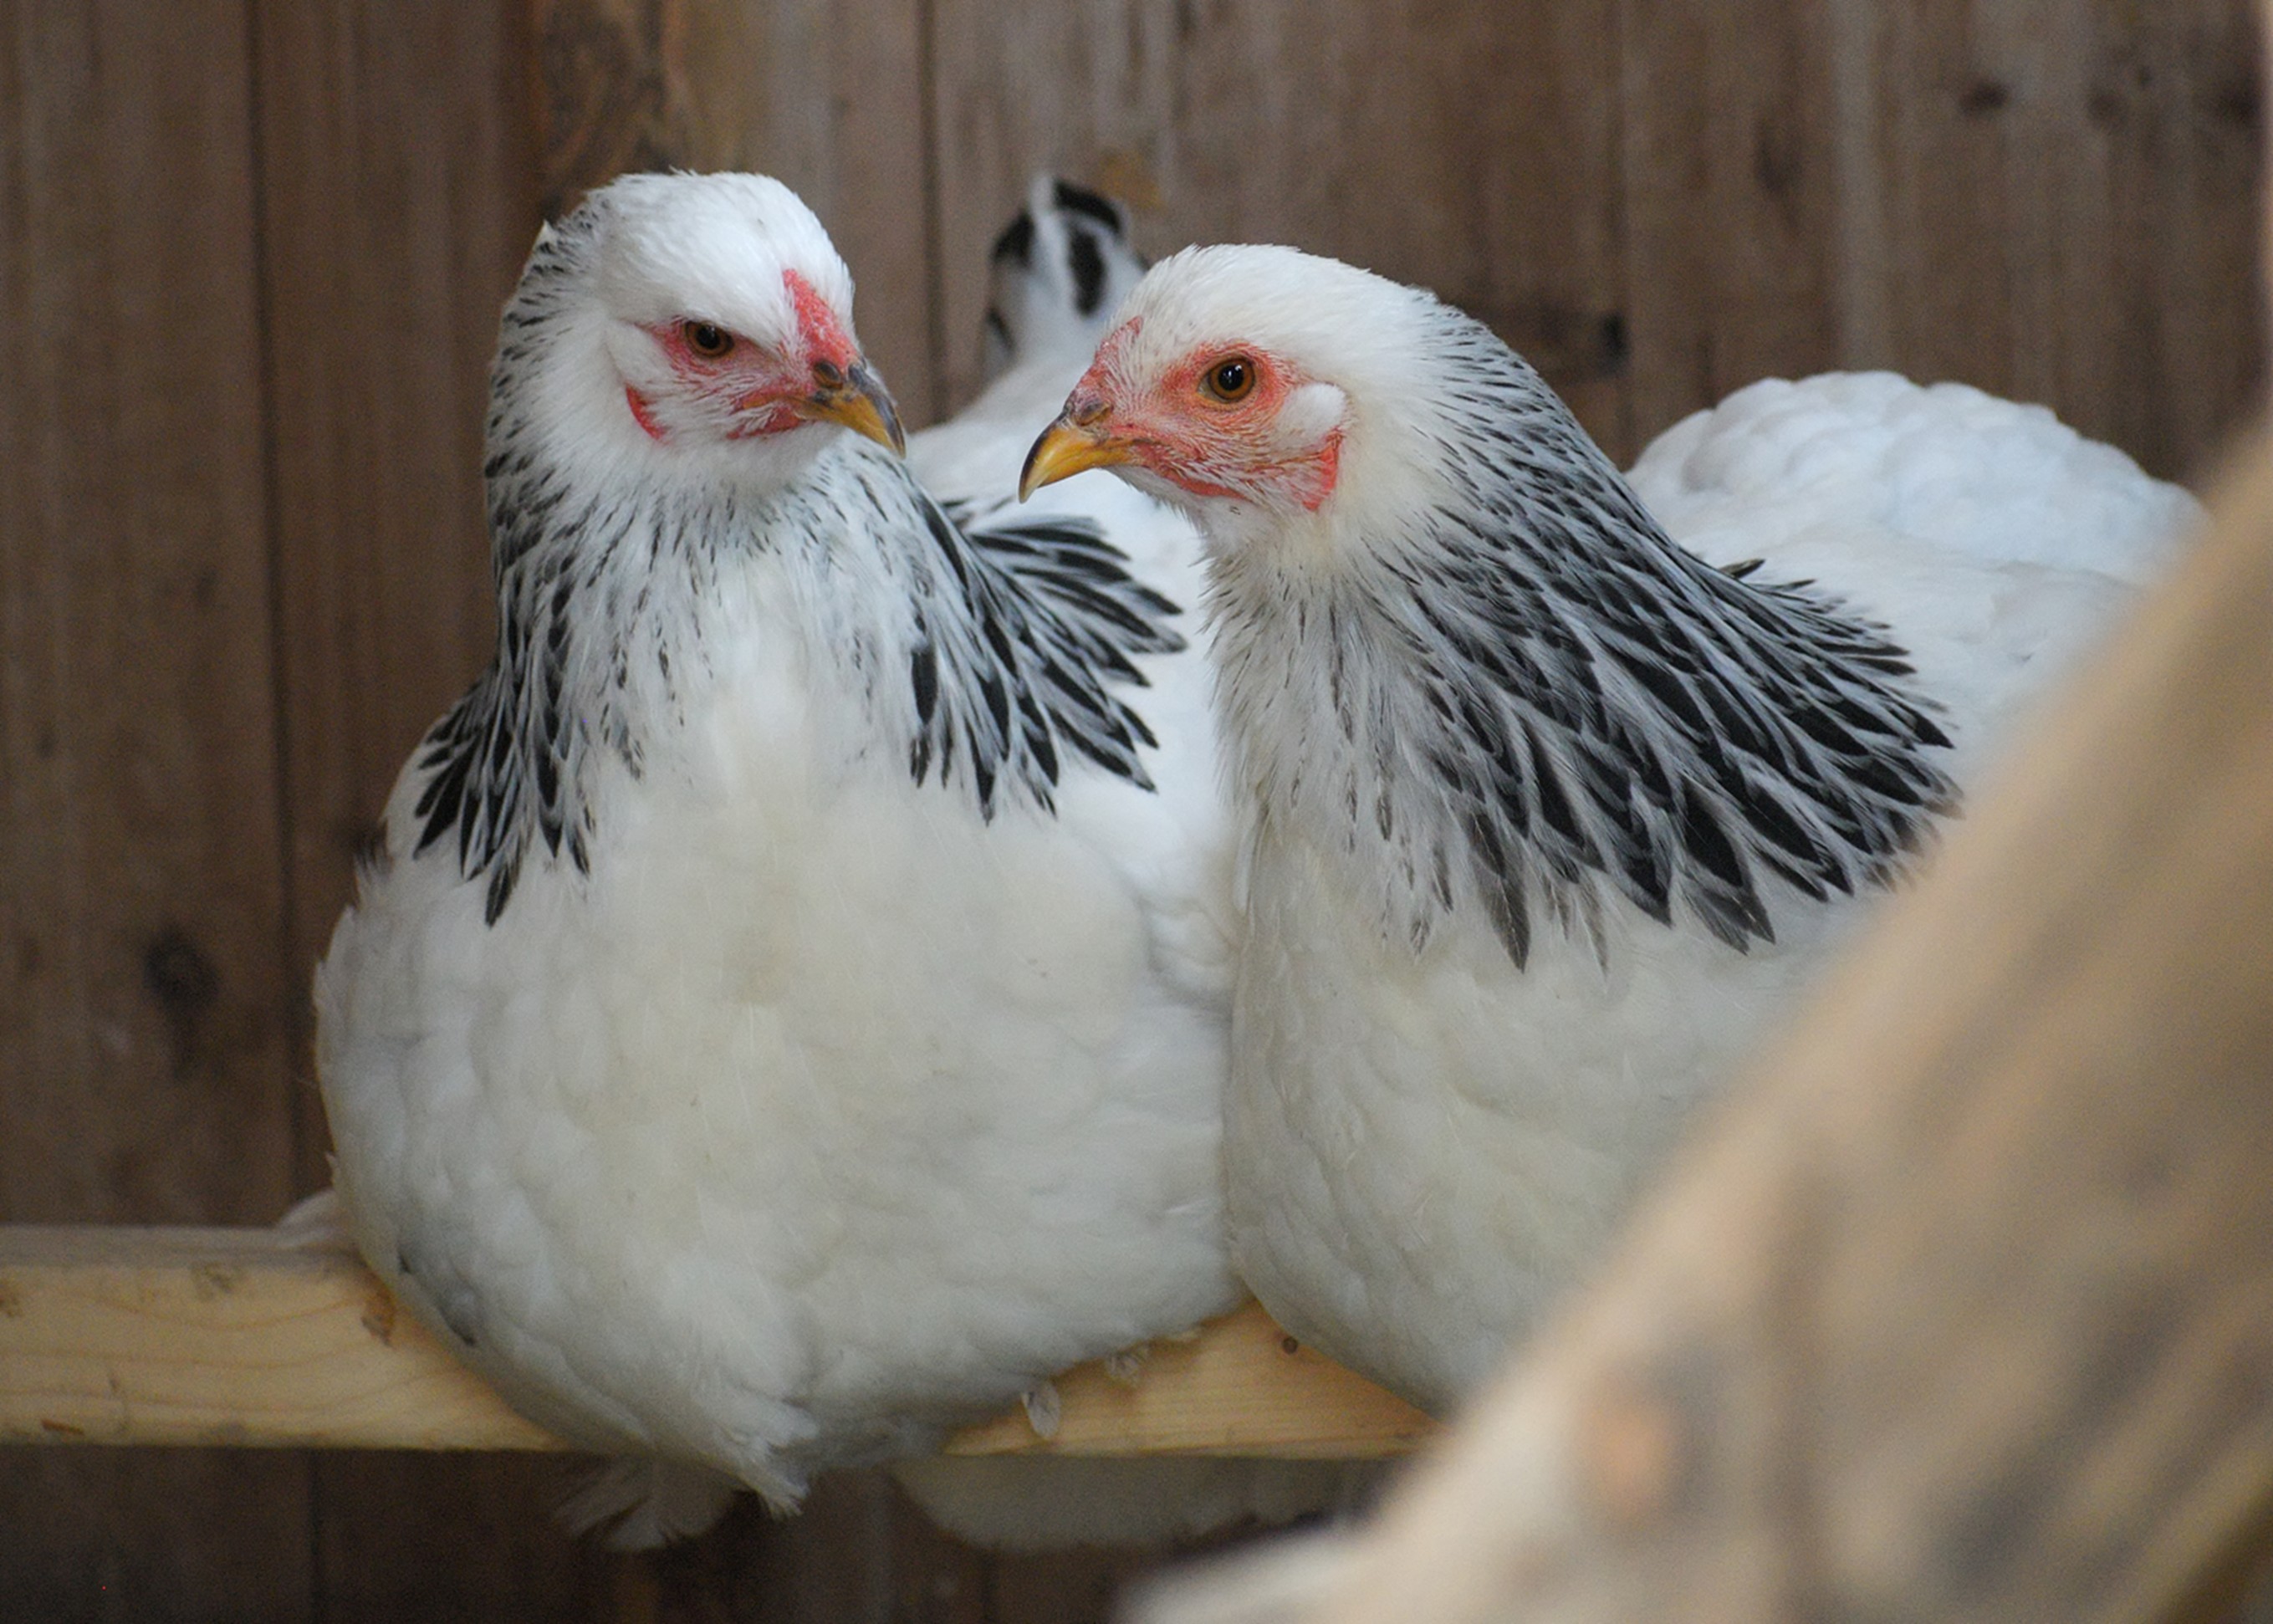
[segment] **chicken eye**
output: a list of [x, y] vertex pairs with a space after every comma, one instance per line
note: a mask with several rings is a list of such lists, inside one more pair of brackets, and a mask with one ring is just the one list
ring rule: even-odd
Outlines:
[[721, 358], [732, 349], [735, 341], [731, 334], [712, 323], [691, 320], [683, 324], [682, 333], [687, 345], [696, 355], [711, 359]]
[[1226, 403], [1236, 403], [1252, 392], [1256, 378], [1256, 368], [1251, 360], [1244, 355], [1234, 355], [1219, 360], [1204, 375], [1204, 385], [1208, 393], [1217, 400]]

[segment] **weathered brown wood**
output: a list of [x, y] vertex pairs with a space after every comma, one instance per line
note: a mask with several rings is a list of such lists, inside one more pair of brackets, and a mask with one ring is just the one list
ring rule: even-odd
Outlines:
[[[1924, 7], [1739, 3], [1243, 8], [1212, 0], [1001, 11], [940, 0], [554, 0], [536, 9], [198, 4], [165, 8], [0, 6], [0, 1217], [265, 1221], [318, 1176], [303, 1041], [307, 959], [344, 887], [344, 853], [416, 730], [478, 660], [488, 608], [463, 445], [502, 282], [526, 242], [536, 158], [506, 153], [513, 117], [575, 118], [565, 84], [649, 98], [682, 146], [640, 160], [756, 163], [817, 204], [859, 273], [861, 331], [917, 418], [972, 379], [983, 250], [1036, 165], [1056, 164], [1158, 203], [1142, 234], [1156, 251], [1197, 236], [1281, 236], [1437, 285], [1535, 353], [1619, 452], [1738, 375], [1695, 370], [1700, 353], [1787, 372], [1819, 363], [1827, 303], [1840, 363], [1887, 363], [2034, 392], [2166, 472], [2184, 472], [2233, 415], [2262, 364], [2264, 318], [2248, 290], [2261, 128], [2243, 0], [1932, 0]], [[289, 1456], [14, 1449], [0, 1457], [0, 1589], [28, 1615], [71, 1616], [97, 1590], [146, 1616], [745, 1617], [782, 1593], [724, 1575], [730, 1555], [754, 1546], [766, 1578], [879, 1551], [904, 1615], [1012, 1620], [1094, 1611], [1081, 1568], [971, 1562], [904, 1519], [832, 1531], [808, 1517], [654, 1568], [599, 1560], [543, 1523], [565, 1462], [526, 1456], [323, 1457], [311, 1583]], [[1753, 127], [1802, 131], [1796, 231], [1753, 169]], [[629, 28], [630, 49], [570, 38], [544, 19], [589, 13]], [[560, 146], [554, 184], [599, 178], [614, 161]], [[1620, 311], [1632, 358], [1617, 375], [1602, 318]], [[814, 1620], [844, 1597], [814, 1576], [798, 1604]]]
[[994, 1606], [996, 1574], [1009, 1562], [985, 1557], [956, 1544], [912, 1514], [885, 1475], [863, 1471], [825, 1478], [816, 1484], [805, 1508], [794, 1520], [769, 1519], [754, 1502], [739, 1503], [714, 1533], [699, 1541], [660, 1553], [651, 1565], [651, 1612], [636, 1616], [708, 1624], [709, 1620], [787, 1620], [800, 1624], [995, 1624], [1005, 1617]]
[[[289, 1189], [290, 1136], [270, 634], [246, 21], [242, 4], [199, 0], [174, 7], [10, 5], [0, 11], [0, 1214], [12, 1218], [253, 1220], [272, 1214]], [[147, 1461], [10, 1451], [0, 1465], [0, 1611], [27, 1618], [81, 1618], [100, 1605], [159, 1620], [202, 1613], [289, 1620], [308, 1614], [305, 1467], [189, 1451]]]
[[[265, 1216], [287, 1191], [274, 741], [268, 724], [270, 617], [247, 124], [249, 84], [239, 13], [218, 3], [151, 14], [39, 9], [0, 34], [0, 128], [8, 184], [0, 196], [0, 312], [8, 331], [8, 386], [0, 392], [0, 675], [8, 764], [0, 804], [0, 922], [9, 971], [0, 981], [0, 1063], [17, 1131], [0, 1139], [0, 1207], [18, 1216]], [[176, 73], [184, 56], [206, 58], [207, 72]]]
[[545, 211], [555, 214], [590, 188], [620, 173], [670, 167], [751, 169], [773, 175], [796, 190], [821, 219], [856, 275], [856, 322], [865, 348], [892, 386], [911, 427], [933, 417], [934, 348], [921, 109], [920, 11], [916, 0], [858, 0], [825, 4], [734, 0], [691, 6], [673, 0], [533, 0], [543, 91], [540, 107]]
[[1838, 360], [1832, 301], [1843, 247], [1836, 235], [1844, 188], [1857, 183], [1835, 166], [1826, 40], [1829, 9], [1805, 0], [1761, 0], [1731, 6], [1666, 5], [1628, 0], [1620, 6], [1623, 218], [1631, 354], [1632, 448], [1683, 416], [1763, 376], [1803, 376], [1831, 368]]
[[1034, 170], [1054, 168], [1159, 209], [1140, 235], [1158, 252], [1194, 241], [1285, 240], [1431, 287], [1485, 318], [1530, 355], [1607, 443], [1621, 450], [1622, 296], [1618, 259], [1616, 6], [1606, 0], [1537, 8], [1471, 3], [1416, 9], [1357, 3], [1267, 7], [1123, 0], [1096, 7], [940, 0], [933, 28], [938, 52], [932, 109], [939, 160], [940, 261], [949, 401], [966, 400], [976, 386], [988, 239], [1016, 208]]
[[1868, 171], [1868, 183], [1842, 188], [1842, 355], [2047, 402], [2089, 433], [2122, 444], [2157, 472], [2178, 474], [2197, 463], [2254, 388], [2263, 333], [2252, 299], [2257, 243], [2238, 205], [2254, 193], [2262, 146], [2247, 0], [2218, 0], [2189, 7], [2048, 6], [2028, 0], [1940, 0], [1922, 8], [1845, 7], [1835, 27], [1842, 101], [1837, 138], [1843, 172]]
[[646, 1609], [626, 1618], [697, 1621], [786, 1619], [819, 1624], [1072, 1624], [1115, 1617], [1114, 1598], [1124, 1584], [1160, 1560], [1155, 1553], [1090, 1550], [1044, 1555], [986, 1555], [961, 1545], [905, 1510], [889, 1481], [877, 1474], [855, 1472], [821, 1479], [799, 1517], [786, 1522], [766, 1519], [752, 1502], [739, 1506], [713, 1536], [662, 1553], [653, 1563]]
[[[323, 1624], [394, 1624], [394, 1620], [465, 1619], [510, 1624], [628, 1624], [651, 1616], [637, 1605], [647, 1558], [615, 1553], [561, 1527], [557, 1513], [592, 1470], [585, 1457], [559, 1454], [360, 1451], [318, 1456], [314, 1589]], [[25, 1451], [28, 1453], [104, 1454], [108, 1451]]]
[[[489, 660], [495, 630], [481, 468], [488, 370], [499, 313], [537, 225], [523, 41], [509, 12], [440, 4], [265, 8], [259, 12], [261, 204], [266, 372], [276, 534], [280, 682], [295, 976], [313, 965], [352, 889], [352, 864], [415, 742]], [[319, 1155], [326, 1141], [314, 1090], [304, 1089], [301, 1184], [311, 1190], [329, 1182]], [[308, 1038], [304, 998], [295, 1006], [295, 1059], [304, 1066]]]
[[2175, 1619], [2219, 1598], [2273, 1520], [2273, 444], [2253, 438], [2208, 542], [1983, 794], [1963, 825], [1662, 1185], [1604, 1274], [1401, 1499], [1307, 1617], [1321, 1620], [1889, 1618]]
[[[555, 1449], [559, 1444], [513, 1411], [410, 1319], [349, 1252], [291, 1246], [270, 1230], [0, 1226], [0, 1441], [403, 1449]], [[1435, 1428], [1426, 1417], [1290, 1340], [1252, 1304], [1189, 1338], [1156, 1343], [1128, 1371], [1088, 1365], [1059, 1379], [1061, 1419], [1046, 1438], [1019, 1411], [960, 1433], [947, 1448], [953, 1454], [1126, 1455], [1152, 1453], [1357, 1457], [1400, 1454]]]
[[[281, 715], [293, 1058], [307, 1076], [307, 975], [350, 890], [350, 862], [416, 737], [487, 660], [494, 632], [479, 452], [496, 317], [537, 223], [531, 59], [521, 7], [342, 4], [256, 8], [266, 381], [278, 598], [277, 697]], [[588, 1614], [581, 1598], [604, 1559], [572, 1541], [551, 1515], [570, 1481], [565, 1464], [513, 1456], [464, 1455], [448, 1472], [414, 1455], [370, 1451], [311, 1455], [313, 1592], [327, 1624], [439, 1616], [564, 1620]], [[298, 1088], [300, 1189], [321, 1186], [327, 1140], [314, 1089]]]
[[2165, 476], [2190, 473], [2251, 399], [2262, 365], [2263, 320], [2250, 295], [2258, 246], [2249, 210], [2262, 143], [2247, 0], [2154, 6], [1986, 0], [1819, 6], [1762, 0], [1733, 7], [1626, 5], [1624, 94], [1626, 213], [1638, 430], [1643, 438], [1755, 377], [1879, 366], [2046, 403], [2089, 434], [2115, 441]]

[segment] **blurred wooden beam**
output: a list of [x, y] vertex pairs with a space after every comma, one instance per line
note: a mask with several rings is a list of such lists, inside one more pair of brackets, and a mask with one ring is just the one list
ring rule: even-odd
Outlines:
[[[0, 1442], [530, 1450], [566, 1447], [514, 1413], [405, 1313], [351, 1253], [289, 1246], [266, 1230], [0, 1226]], [[1193, 1454], [1375, 1456], [1407, 1449], [1431, 1426], [1419, 1413], [1289, 1339], [1252, 1306], [1181, 1342], [1158, 1343], [1130, 1374], [1086, 1366], [1060, 1379], [1060, 1424], [1045, 1440], [1019, 1411], [970, 1430], [949, 1444], [950, 1453]]]
[[1952, 832], [1945, 848], [1672, 1171], [1606, 1272], [1364, 1537], [1159, 1602], [1159, 1620], [1701, 1620], [1818, 1618], [2155, 1620], [2202, 1616], [2258, 1553], [2273, 1507], [2273, 438], [2255, 438], [2224, 486], [2208, 538]]

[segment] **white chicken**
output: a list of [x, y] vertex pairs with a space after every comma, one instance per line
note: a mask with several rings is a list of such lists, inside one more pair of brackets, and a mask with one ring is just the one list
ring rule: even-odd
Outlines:
[[[919, 1453], [1074, 1363], [1181, 1330], [1239, 1299], [1223, 1251], [1218, 1149], [1232, 947], [1228, 849], [1197, 655], [1180, 656], [1174, 609], [1084, 521], [949, 515], [894, 453], [897, 420], [852, 336], [850, 277], [814, 217], [782, 185], [754, 176], [627, 177], [541, 236], [502, 320], [485, 464], [500, 613], [497, 659], [412, 756], [317, 978], [319, 1065], [347, 1219], [365, 1256], [408, 1306], [533, 1418], [626, 1463], [585, 1506], [633, 1545], [701, 1528], [739, 1485], [790, 1508], [817, 1471]], [[964, 423], [918, 449], [949, 497], [991, 485], [1005, 500], [1039, 407], [1011, 430]], [[1196, 550], [1188, 525], [1138, 500], [1152, 564]], [[1051, 400], [1079, 370], [1094, 331], [1051, 358]], [[1016, 370], [998, 388], [1043, 399]]]
[[2194, 513], [2191, 498], [2034, 408], [1879, 374], [1759, 385], [1670, 430], [1624, 480], [1534, 371], [1482, 326], [1423, 292], [1285, 248], [1188, 250], [1149, 273], [1027, 463], [1024, 490], [1099, 466], [1189, 510], [1204, 531], [1220, 720], [1242, 828], [1249, 932], [1238, 975], [1226, 1153], [1234, 1260], [1265, 1305], [1295, 1335], [1434, 1410], [1455, 1405], [1593, 1261], [1634, 1191], [1689, 1118], [1916, 855], [2018, 702], [2085, 647]]

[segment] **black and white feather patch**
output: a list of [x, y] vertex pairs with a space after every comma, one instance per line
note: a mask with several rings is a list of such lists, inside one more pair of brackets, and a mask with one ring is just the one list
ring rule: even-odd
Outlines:
[[[1446, 308], [1437, 350], [1423, 358], [1448, 415], [1428, 445], [1434, 499], [1354, 550], [1349, 570], [1301, 579], [1247, 580], [1235, 562], [1214, 591], [1233, 706], [1272, 719], [1237, 730], [1259, 794], [1293, 814], [1325, 821], [1333, 845], [1379, 851], [1385, 928], [1426, 939], [1433, 916], [1472, 895], [1517, 965], [1526, 963], [1542, 918], [1596, 936], [1606, 901], [1620, 896], [1663, 925], [1687, 917], [1736, 949], [1774, 938], [1773, 881], [1817, 900], [1887, 880], [1955, 790], [1929, 752], [1948, 745], [1932, 701], [1914, 689], [1907, 655], [1885, 632], [1804, 583], [1761, 581], [1752, 567], [1717, 570], [1674, 544], [1551, 390], [1486, 328]], [[1309, 670], [1330, 714], [1297, 714], [1269, 691]]]
[[1128, 224], [1125, 213], [1117, 203], [1099, 193], [1061, 178], [1054, 181], [1052, 194], [1056, 209], [1066, 213], [1084, 215], [1119, 238], [1126, 238]]
[[909, 761], [919, 783], [934, 773], [943, 783], [956, 774], [958, 752], [982, 815], [992, 817], [1002, 785], [1016, 785], [1034, 805], [1048, 809], [1061, 772], [1058, 746], [1067, 745], [1106, 771], [1145, 789], [1152, 786], [1136, 752], [1157, 742], [1139, 715], [1111, 691], [1110, 684], [1144, 684], [1132, 655], [1180, 650], [1184, 641], [1169, 623], [1178, 608], [1128, 575], [1125, 558], [1092, 523], [1072, 520], [1010, 521], [997, 518], [973, 523], [924, 498], [926, 525], [956, 587], [952, 597], [919, 598], [919, 659], [930, 670], [912, 674], [911, 691], [920, 727]]
[[1480, 326], [1462, 318], [1452, 328], [1444, 375], [1473, 433], [1446, 456], [1448, 495], [1425, 517], [1418, 543], [1390, 549], [1412, 671], [1435, 723], [1422, 751], [1467, 842], [1477, 887], [1514, 960], [1525, 959], [1534, 898], [1564, 912], [1602, 884], [1662, 923], [1682, 907], [1733, 947], [1774, 936], [1761, 882], [1769, 874], [1817, 900], [1886, 880], [1933, 814], [1952, 804], [1954, 786], [1925, 752], [1948, 744], [1930, 700], [1909, 688], [1906, 655], [1884, 632], [1803, 584], [1758, 583], [1752, 570], [1718, 571], [1673, 543], [1545, 383]]
[[[724, 488], [596, 489], [588, 471], [550, 456], [529, 416], [529, 380], [588, 257], [589, 231], [574, 216], [536, 250], [505, 317], [493, 380], [486, 470], [499, 617], [493, 662], [427, 735], [417, 753], [416, 850], [450, 842], [461, 873], [485, 885], [484, 915], [493, 924], [508, 904], [533, 847], [589, 872], [596, 834], [589, 774], [611, 758], [639, 778], [660, 730], [677, 728], [685, 684], [702, 679], [711, 582], [743, 550], [778, 550], [834, 595], [845, 646], [830, 650], [866, 702], [880, 745], [903, 750], [915, 782], [965, 792], [983, 819], [1015, 800], [1049, 811], [1069, 752], [1138, 787], [1152, 787], [1138, 753], [1154, 737], [1115, 688], [1144, 684], [1134, 657], [1182, 647], [1172, 604], [1128, 575], [1124, 558], [1088, 522], [950, 514], [920, 489], [903, 462], [879, 448], [845, 436], [791, 487], [761, 498]], [[836, 560], [868, 558], [872, 574], [842, 576]]]

